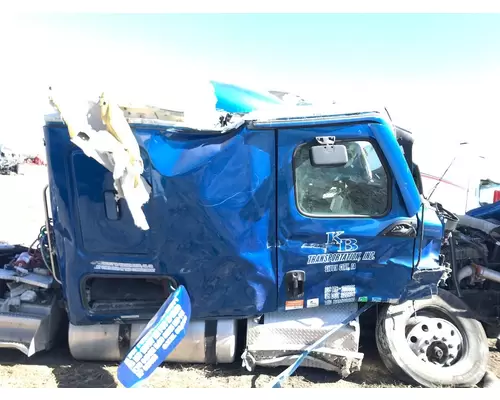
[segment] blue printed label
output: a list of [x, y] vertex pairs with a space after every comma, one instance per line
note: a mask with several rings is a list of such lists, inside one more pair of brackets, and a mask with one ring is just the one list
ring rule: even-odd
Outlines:
[[154, 371], [168, 356], [182, 340], [186, 333], [191, 314], [191, 306], [189, 297], [186, 290], [183, 286], [179, 286], [175, 292], [171, 294], [143, 331], [127, 355], [125, 359], [118, 368], [118, 379], [127, 388], [134, 387], [149, 377]]

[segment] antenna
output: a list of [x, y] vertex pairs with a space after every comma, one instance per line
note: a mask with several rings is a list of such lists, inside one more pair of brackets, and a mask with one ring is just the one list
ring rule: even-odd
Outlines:
[[[431, 200], [430, 199], [438, 186], [441, 182], [444, 177], [455, 161], [457, 157], [456, 154], [455, 156], [442, 175], [432, 190], [427, 200]], [[463, 142], [459, 143], [459, 146], [470, 144], [467, 142]]]

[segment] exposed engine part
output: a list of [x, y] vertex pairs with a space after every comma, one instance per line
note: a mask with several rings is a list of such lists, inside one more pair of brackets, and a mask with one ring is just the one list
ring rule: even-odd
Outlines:
[[456, 256], [457, 252], [456, 247], [456, 242], [455, 238], [456, 232], [450, 232], [449, 235], [448, 242], [450, 247], [451, 257], [451, 274], [453, 281], [453, 285], [457, 292], [458, 298], [462, 297], [460, 289], [460, 283], [458, 279], [458, 265]]
[[457, 260], [463, 260], [470, 259], [470, 261], [486, 266], [490, 263], [497, 263], [500, 259], [500, 226], [484, 220], [465, 215], [460, 217], [459, 223], [457, 227]]
[[500, 328], [500, 225], [477, 218], [466, 215], [461, 216], [455, 231], [444, 239], [442, 253], [445, 262], [451, 262], [452, 270], [452, 278], [446, 282], [445, 288], [454, 290], [459, 297], [474, 311], [475, 317], [487, 325], [488, 337], [496, 337]]
[[474, 279], [484, 279], [489, 280], [500, 283], [500, 272], [489, 269], [480, 265], [472, 264], [474, 265], [469, 265], [461, 269], [458, 274], [458, 281], [460, 282], [464, 279], [468, 277], [472, 277]]
[[457, 226], [459, 222], [459, 217], [453, 213], [446, 209], [439, 203], [435, 202], [437, 203], [430, 203], [434, 208], [440, 217], [444, 219], [445, 225], [445, 233], [449, 233], [455, 231]]
[[491, 234], [497, 237], [500, 237], [500, 233], [494, 231], [500, 228], [500, 226], [489, 221], [473, 217], [466, 215], [460, 215], [459, 218], [459, 225], [463, 227], [467, 227], [481, 231], [489, 236]]
[[459, 261], [469, 260], [478, 262], [482, 264], [486, 264], [489, 257], [489, 250], [486, 243], [488, 239], [477, 232], [468, 235], [458, 231], [453, 235], [456, 242], [456, 259]]
[[[451, 261], [455, 259], [454, 271], [459, 271], [463, 267], [472, 264], [482, 265], [489, 269], [496, 270], [500, 268], [500, 226], [493, 224], [489, 222], [468, 216], [462, 216], [453, 235], [449, 237], [442, 250], [446, 260]], [[454, 246], [454, 258], [452, 254], [452, 241]]]

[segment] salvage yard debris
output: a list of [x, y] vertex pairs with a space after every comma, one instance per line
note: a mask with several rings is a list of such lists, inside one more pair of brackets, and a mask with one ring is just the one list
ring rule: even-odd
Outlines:
[[6, 175], [18, 172], [18, 166], [22, 161], [20, 155], [16, 154], [13, 150], [2, 144], [0, 144], [0, 174]]
[[20, 174], [20, 165], [25, 164], [30, 164], [42, 166], [46, 166], [47, 164], [40, 155], [23, 155], [15, 152], [7, 146], [0, 144], [0, 175]]
[[0, 271], [0, 281], [5, 281], [4, 290], [0, 284], [0, 312], [4, 312], [13, 311], [23, 303], [35, 303], [40, 297], [43, 303], [43, 292], [53, 287], [55, 282], [48, 264], [49, 261], [46, 246], [46, 233], [45, 228], [42, 228], [38, 237], [29, 249], [19, 253], [15, 251], [16, 247], [6, 244], [2, 244], [3, 255], [2, 259], [8, 258], [9, 250], [11, 258], [9, 262], [3, 265]]

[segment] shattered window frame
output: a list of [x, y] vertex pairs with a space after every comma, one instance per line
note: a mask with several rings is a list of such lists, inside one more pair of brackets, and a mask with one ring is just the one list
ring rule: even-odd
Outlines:
[[[304, 209], [299, 198], [299, 189], [300, 185], [298, 181], [297, 171], [300, 166], [298, 156], [303, 147], [309, 148], [317, 143], [313, 140], [297, 145], [292, 156], [293, 179], [295, 206], [300, 214], [309, 218], [328, 218], [332, 219], [337, 218], [356, 218], [375, 219], [382, 218], [388, 215], [392, 208], [392, 175], [388, 166], [386, 158], [375, 140], [363, 138], [364, 139], [353, 138], [349, 139], [336, 140], [336, 144], [342, 144], [347, 146], [351, 143], [357, 143], [363, 152], [365, 157], [367, 156], [365, 148], [371, 148], [372, 152], [378, 157], [377, 164], [380, 164], [381, 172], [383, 172], [382, 181], [385, 179], [385, 188], [381, 189], [385, 192], [385, 202], [381, 203], [385, 205], [384, 209], [377, 213], [362, 214], [358, 213], [351, 214], [347, 213], [336, 213], [332, 211], [328, 212], [310, 212]], [[321, 168], [333, 170], [340, 167], [313, 167], [310, 163], [309, 154], [308, 156], [309, 168]], [[370, 168], [370, 172], [376, 171]], [[365, 184], [370, 184], [367, 180]]]

